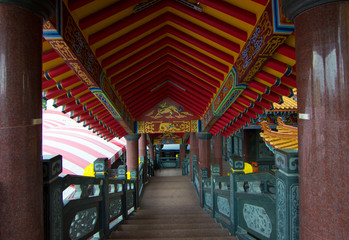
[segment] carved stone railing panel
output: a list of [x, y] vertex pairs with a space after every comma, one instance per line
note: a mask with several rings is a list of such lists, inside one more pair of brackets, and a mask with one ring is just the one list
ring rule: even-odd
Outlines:
[[98, 216], [98, 212], [97, 207], [93, 207], [88, 209], [82, 210], [76, 213], [73, 221], [71, 222], [69, 231], [69, 235], [70, 239], [75, 240], [81, 239], [81, 238], [86, 236], [93, 231], [96, 225]]
[[[44, 181], [45, 217], [45, 239], [55, 240], [74, 239], [104, 239], [109, 236], [110, 232], [113, 231], [122, 220], [126, 219], [130, 212], [135, 209], [135, 203], [134, 199], [135, 193], [134, 181], [113, 179], [108, 178], [108, 174], [103, 167], [104, 161], [100, 161], [98, 169], [105, 172], [98, 172], [98, 178], [72, 175], [60, 175], [47, 172]], [[61, 160], [61, 156], [51, 156], [44, 159], [44, 165], [47, 171], [54, 169], [57, 173], [56, 169], [49, 166], [58, 166], [57, 164], [53, 164], [49, 161], [57, 162], [57, 158]], [[128, 197], [128, 207], [126, 210], [126, 193]], [[65, 192], [65, 199], [61, 198]]]
[[[279, 170], [272, 170], [268, 172], [264, 172], [245, 174], [240, 171], [233, 172], [232, 168], [229, 177], [221, 177], [213, 171], [211, 171], [211, 178], [201, 180], [203, 207], [207, 211], [224, 227], [228, 229], [232, 235], [236, 235], [240, 240], [295, 240], [299, 239], [299, 195], [298, 174], [296, 171], [298, 168], [298, 154], [294, 151], [289, 151], [277, 150], [276, 160], [282, 165]], [[194, 184], [195, 188], [201, 181], [195, 177], [198, 170], [197, 162], [193, 161]]]

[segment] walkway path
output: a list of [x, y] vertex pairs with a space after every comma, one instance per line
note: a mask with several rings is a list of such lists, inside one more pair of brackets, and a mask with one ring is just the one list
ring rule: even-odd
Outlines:
[[208, 240], [231, 239], [236, 239], [235, 237], [231, 237], [226, 229], [223, 229], [220, 224], [216, 223], [206, 212], [199, 207], [199, 202], [195, 192], [193, 184], [189, 181], [187, 176], [181, 176], [181, 170], [174, 169], [168, 170], [159, 170], [155, 173], [155, 177], [151, 178], [150, 183], [146, 186], [141, 204], [141, 210], [136, 211], [132, 216], [111, 235], [111, 239], [165, 239], [169, 240], [174, 239], [203, 239]]

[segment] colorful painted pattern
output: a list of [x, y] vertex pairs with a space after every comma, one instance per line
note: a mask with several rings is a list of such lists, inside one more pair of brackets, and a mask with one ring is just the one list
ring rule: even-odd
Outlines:
[[197, 129], [198, 121], [196, 120], [193, 120], [189, 121], [173, 121], [169, 122], [157, 121], [149, 121], [145, 122], [141, 121], [137, 122], [138, 126], [138, 133], [174, 133], [178, 132], [180, 133], [197, 132], [198, 128]]

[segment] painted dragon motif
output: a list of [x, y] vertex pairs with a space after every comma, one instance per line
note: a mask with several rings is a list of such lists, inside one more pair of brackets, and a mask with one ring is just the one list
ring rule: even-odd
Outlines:
[[146, 115], [154, 119], [158, 119], [163, 117], [171, 119], [172, 118], [184, 118], [188, 116], [192, 116], [192, 114], [188, 112], [183, 112], [183, 108], [181, 107], [177, 107], [173, 105], [167, 105], [166, 101], [158, 106], [158, 108], [157, 112], [154, 116], [154, 111], [153, 111]]

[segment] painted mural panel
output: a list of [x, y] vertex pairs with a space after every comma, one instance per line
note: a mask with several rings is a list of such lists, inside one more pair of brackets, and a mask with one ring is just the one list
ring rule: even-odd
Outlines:
[[182, 106], [177, 103], [170, 98], [166, 98], [166, 99], [147, 111], [144, 115], [139, 118], [141, 120], [137, 122], [138, 129], [138, 133], [173, 133], [177, 132], [181, 133], [198, 132], [198, 117], [192, 113], [188, 111]]
[[161, 102], [150, 109], [138, 119], [141, 121], [158, 121], [160, 120], [166, 122], [174, 120], [180, 120], [185, 121], [192, 120], [196, 120], [199, 118], [187, 110], [182, 106], [171, 99], [170, 98], [166, 98]]

